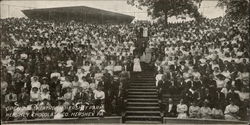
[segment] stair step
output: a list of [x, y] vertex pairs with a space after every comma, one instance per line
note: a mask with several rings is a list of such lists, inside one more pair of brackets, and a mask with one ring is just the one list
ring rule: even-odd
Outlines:
[[154, 82], [150, 83], [136, 82], [138, 83], [130, 83], [130, 86], [155, 86], [155, 83]]
[[156, 86], [131, 86], [128, 88], [135, 89], [156, 89]]
[[132, 91], [128, 92], [128, 95], [132, 94], [133, 95], [156, 95], [158, 93], [156, 92], [130, 92]]
[[137, 119], [140, 118], [138, 119], [143, 118], [151, 119], [156, 118], [160, 119], [162, 117], [160, 116], [126, 116], [126, 118], [128, 118], [132, 119], [130, 118], [135, 119]]
[[152, 79], [155, 79], [155, 76], [153, 75], [142, 75], [134, 77], [134, 79], [150, 79], [148, 78]]
[[149, 110], [147, 109], [154, 110], [160, 109], [159, 106], [151, 106], [145, 107], [131, 106], [127, 106], [127, 109], [134, 109], [141, 110], [139, 109], [145, 110]]
[[130, 87], [146, 87], [151, 88], [149, 87], [153, 88], [156, 88], [155, 84], [151, 83], [152, 84], [139, 83], [140, 84], [136, 83], [132, 83], [131, 85], [130, 83]]
[[145, 107], [158, 106], [160, 105], [158, 104], [127, 104], [127, 106], [132, 106], [137, 107], [135, 106], [139, 107], [141, 106]]
[[155, 83], [131, 83], [130, 86], [155, 86]]
[[133, 114], [131, 113], [138, 114], [160, 114], [162, 112], [158, 111], [126, 111], [127, 114]]
[[142, 79], [145, 78], [155, 78], [155, 76], [150, 74], [142, 74], [144, 75], [139, 75], [134, 78], [138, 78], [136, 79], [140, 78]]
[[141, 75], [136, 77], [136, 79], [144, 79], [151, 80], [155, 80], [155, 76], [153, 75], [152, 75], [148, 74], [150, 75], [146, 74], [145, 75]]
[[137, 102], [131, 103], [133, 102], [127, 102], [127, 106], [142, 106], [146, 107], [155, 106], [159, 106], [159, 103], [157, 102], [152, 103], [148, 102]]
[[141, 105], [139, 104], [146, 105], [158, 105], [160, 103], [156, 102], [127, 102], [127, 104], [132, 104], [130, 105], [134, 104], [137, 105], [135, 104]]
[[142, 83], [154, 83], [156, 81], [154, 80], [145, 80], [142, 79], [138, 80], [133, 80], [133, 83], [139, 83], [137, 82]]
[[131, 101], [136, 102], [134, 101], [139, 102], [143, 102], [141, 101], [146, 102], [144, 101], [149, 102], [158, 102], [158, 99], [151, 99], [139, 98], [140, 99], [136, 98], [129, 98], [126, 100]]
[[139, 121], [140, 120], [136, 121], [138, 120], [128, 120], [124, 123], [129, 124], [160, 124], [163, 122], [159, 121], [147, 121], [143, 120]]
[[[156, 73], [152, 72], [146, 71], [148, 72], [142, 72], [138, 75], [145, 74], [151, 74], [152, 75]], [[149, 67], [144, 67], [147, 68]]]
[[[125, 123], [129, 124], [130, 123], [134, 123], [132, 124], [139, 123], [156, 124], [160, 124], [163, 122], [162, 121], [158, 96], [157, 90], [158, 90], [156, 86], [155, 85], [155, 76], [154, 72], [150, 72], [150, 71], [147, 72], [143, 71], [143, 72], [136, 74], [132, 74], [133, 79], [132, 80], [128, 89], [126, 90], [128, 91], [127, 102], [126, 110]], [[148, 64], [143, 64], [142, 62], [142, 68], [146, 69], [148, 68], [149, 70]]]
[[128, 98], [158, 98], [158, 95], [128, 95]]
[[152, 72], [142, 72], [137, 75], [147, 74], [154, 75], [156, 73]]
[[130, 91], [137, 92], [156, 92], [158, 90], [156, 89], [128, 89], [129, 93]]

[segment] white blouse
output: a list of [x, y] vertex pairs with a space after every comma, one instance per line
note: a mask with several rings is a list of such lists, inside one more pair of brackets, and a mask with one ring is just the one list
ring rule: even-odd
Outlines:
[[95, 90], [94, 93], [94, 98], [97, 99], [104, 99], [105, 97], [105, 93], [103, 91], [99, 91]]

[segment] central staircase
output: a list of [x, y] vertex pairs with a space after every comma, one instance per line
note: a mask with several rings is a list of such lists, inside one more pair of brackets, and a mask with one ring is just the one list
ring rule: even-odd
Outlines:
[[126, 108], [125, 110], [124, 119], [124, 123], [144, 123], [151, 124], [155, 123], [157, 124], [162, 123], [162, 119], [160, 110], [160, 106], [159, 102], [160, 102], [158, 95], [157, 89], [155, 85], [155, 78], [153, 70], [145, 70], [150, 66], [145, 66], [141, 68], [143, 68], [143, 72], [133, 75], [132, 81], [131, 82], [127, 90]]

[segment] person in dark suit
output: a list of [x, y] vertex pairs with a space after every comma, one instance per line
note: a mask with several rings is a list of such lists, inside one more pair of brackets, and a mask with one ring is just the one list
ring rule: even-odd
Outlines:
[[198, 97], [199, 99], [199, 94], [195, 91], [193, 87], [189, 87], [191, 88], [184, 90], [184, 93], [181, 94], [183, 94], [182, 97], [183, 98], [185, 103], [188, 104], [191, 102], [196, 101], [197, 101]]
[[82, 101], [86, 101], [87, 99], [87, 93], [82, 91], [82, 89], [83, 88], [79, 87], [79, 90], [76, 94], [74, 98], [74, 100], [79, 101], [79, 100]]
[[216, 107], [216, 103], [222, 105], [220, 106], [224, 109], [226, 105], [225, 106], [225, 101], [226, 97], [225, 99], [225, 94], [220, 91], [219, 92], [219, 88], [216, 92], [212, 93], [211, 94], [211, 98], [212, 96], [211, 101], [212, 102], [214, 103], [211, 105], [214, 109], [215, 105]]
[[228, 69], [231, 73], [233, 70], [233, 68], [231, 64], [226, 60], [225, 60], [223, 64], [224, 65], [220, 65], [222, 66], [220, 67], [223, 72], [224, 69]]
[[[212, 96], [213, 96], [210, 92], [208, 88], [204, 88], [203, 90], [204, 91], [200, 93], [199, 107], [200, 106], [202, 106], [204, 101], [207, 100], [210, 102], [212, 101]], [[209, 102], [208, 104], [210, 106], [211, 106]]]
[[171, 97], [170, 99], [169, 97], [168, 102], [165, 106], [165, 113], [164, 113], [166, 117], [177, 117], [177, 106], [173, 103], [173, 99]]
[[241, 104], [240, 98], [238, 93], [235, 93], [235, 89], [233, 88], [231, 88], [231, 91], [227, 94], [227, 98], [226, 99], [228, 103], [231, 99], [236, 105], [240, 105], [240, 102]]
[[18, 102], [29, 102], [30, 98], [30, 95], [28, 93], [28, 89], [24, 88], [21, 88], [21, 92], [22, 93], [18, 94], [17, 99]]
[[244, 58], [240, 64], [239, 64], [237, 68], [239, 72], [240, 70], [242, 72], [245, 68], [248, 72], [249, 70], [250, 64], [246, 62], [248, 61]]
[[6, 95], [5, 96], [5, 103], [9, 105], [10, 106], [14, 106], [15, 102], [17, 102], [17, 96], [14, 92], [14, 89], [10, 89], [8, 94]]
[[109, 74], [107, 69], [105, 69], [103, 75], [102, 79], [104, 84], [105, 101], [105, 109], [107, 113], [110, 113], [111, 107], [111, 88], [110, 90], [111, 86], [111, 83], [113, 78], [112, 77], [110, 73]]

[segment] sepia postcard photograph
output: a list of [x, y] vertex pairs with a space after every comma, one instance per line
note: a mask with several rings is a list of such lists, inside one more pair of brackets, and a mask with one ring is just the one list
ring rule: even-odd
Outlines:
[[221, 124], [228, 125], [250, 125], [250, 37], [249, 31], [250, 27], [250, 0], [245, 0], [0, 0], [0, 44], [1, 120], [1, 124], [84, 124], [128, 124], [205, 125]]

